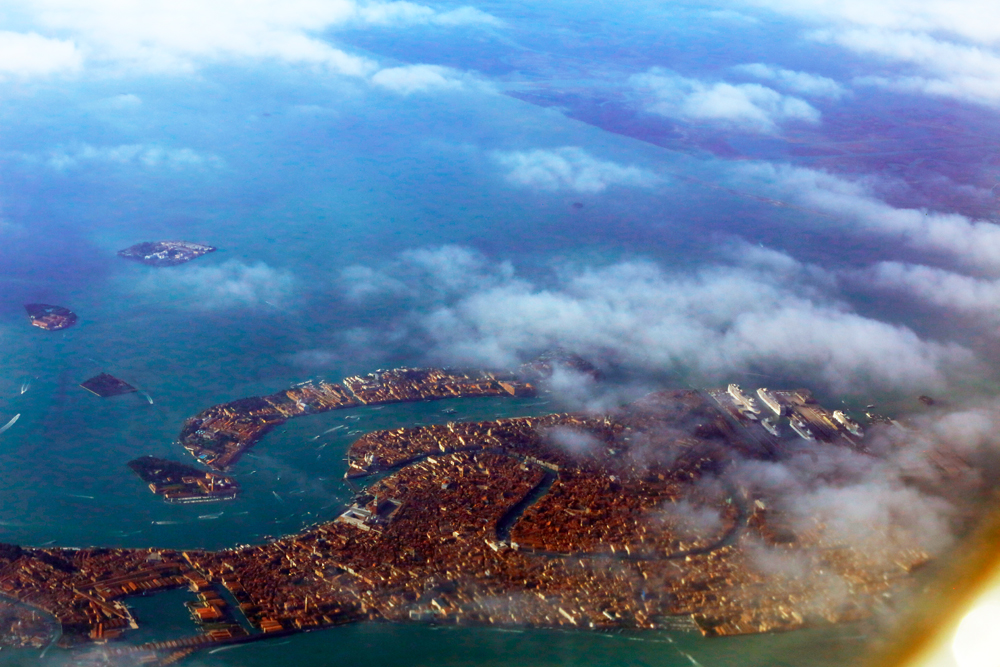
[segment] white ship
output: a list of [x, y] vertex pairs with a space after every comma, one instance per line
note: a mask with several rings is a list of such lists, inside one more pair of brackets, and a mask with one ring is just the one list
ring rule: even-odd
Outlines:
[[769, 417], [761, 420], [761, 425], [771, 434], [776, 437], [780, 436], [780, 430], [779, 430], [776, 417]]
[[852, 419], [840, 410], [833, 411], [833, 418], [852, 434], [858, 437], [863, 437], [863, 430], [859, 423]]
[[779, 417], [784, 415], [785, 410], [785, 406], [779, 401], [778, 397], [767, 388], [762, 387], [757, 390], [757, 395], [764, 404]]
[[803, 419], [797, 415], [792, 415], [789, 420], [791, 428], [801, 437], [806, 440], [815, 440], [815, 437], [812, 431]]
[[755, 413], [761, 412], [755, 400], [745, 395], [739, 385], [735, 384], [729, 384], [727, 389], [728, 393], [734, 402], [746, 410]]

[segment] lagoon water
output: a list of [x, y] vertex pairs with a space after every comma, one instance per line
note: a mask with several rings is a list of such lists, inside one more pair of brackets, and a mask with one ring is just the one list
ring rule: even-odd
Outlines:
[[[314, 376], [331, 379], [396, 364], [424, 362], [404, 345], [357, 358], [325, 360], [322, 369], [302, 367], [294, 353], [328, 345], [334, 333], [349, 327], [351, 313], [317, 310], [315, 318], [304, 318], [302, 305], [223, 313], [183, 305], [184, 294], [135, 291], [162, 276], [224, 265], [233, 256], [297, 259], [298, 275], [333, 276], [329, 264], [310, 264], [315, 248], [308, 237], [255, 240], [244, 236], [235, 250], [205, 232], [185, 237], [218, 242], [221, 250], [182, 267], [155, 269], [120, 260], [111, 251], [131, 239], [157, 235], [155, 230], [115, 230], [89, 246], [92, 253], [75, 272], [64, 256], [52, 255], [67, 274], [44, 287], [9, 281], [22, 300], [43, 299], [73, 307], [80, 324], [63, 332], [45, 332], [31, 327], [13, 305], [6, 308], [4, 361], [7, 372], [0, 380], [0, 417], [20, 412], [20, 421], [0, 438], [0, 541], [35, 546], [101, 546], [221, 549], [295, 532], [307, 525], [333, 518], [352, 490], [343, 480], [345, 451], [362, 430], [545, 413], [563, 407], [557, 397], [468, 399], [351, 409], [293, 419], [264, 438], [233, 470], [245, 491], [233, 502], [171, 506], [155, 498], [124, 464], [142, 454], [188, 461], [175, 439], [184, 419], [214, 403], [273, 392]], [[645, 632], [600, 633], [367, 624], [325, 630], [196, 656], [197, 665], [329, 664], [418, 665], [618, 665], [626, 654], [630, 665], [840, 665], [863, 646], [858, 628], [834, 628], [777, 636], [707, 641], [687, 633]], [[142, 629], [127, 641], [173, 638], [196, 630], [183, 608], [186, 593], [168, 592], [134, 601]], [[141, 392], [100, 400], [77, 385], [102, 370], [123, 378], [151, 396], [151, 405]], [[4, 651], [0, 664], [68, 664], [85, 658], [53, 648], [45, 652]], [[309, 296], [315, 308], [325, 296]]]

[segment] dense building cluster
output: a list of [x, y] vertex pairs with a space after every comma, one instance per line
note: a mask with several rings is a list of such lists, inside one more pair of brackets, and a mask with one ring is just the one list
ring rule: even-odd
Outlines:
[[[188, 606], [203, 632], [191, 638], [121, 649], [167, 664], [200, 647], [370, 619], [589, 628], [691, 628], [712, 635], [775, 631], [863, 617], [929, 556], [896, 536], [868, 545], [842, 544], [817, 520], [803, 527], [782, 514], [763, 489], [729, 484], [720, 473], [738, 457], [771, 456], [781, 443], [747, 427], [744, 412], [761, 408], [754, 402], [725, 399], [737, 392], [665, 391], [603, 416], [565, 414], [379, 431], [358, 439], [350, 449], [348, 476], [373, 480], [335, 520], [268, 543], [217, 552], [104, 549], [73, 550], [0, 547], [0, 591], [53, 614], [63, 626], [65, 642], [110, 639], [136, 623], [122, 599], [144, 592], [187, 585], [200, 596]], [[378, 374], [382, 383], [400, 383], [390, 392], [367, 380], [340, 385], [308, 383], [271, 397], [251, 399], [206, 411], [192, 428], [220, 433], [222, 420], [275, 420], [360, 400], [415, 400], [411, 380], [453, 386], [441, 372]], [[805, 400], [788, 411], [806, 407], [844, 427], [844, 423]], [[249, 636], [240, 627], [238, 615], [255, 630]], [[761, 566], [763, 556], [787, 566]]]
[[184, 263], [208, 253], [216, 251], [215, 247], [184, 241], [159, 241], [157, 242], [145, 242], [139, 243], [122, 250], [116, 253], [121, 257], [157, 267], [173, 266]]
[[6, 647], [15, 648], [41, 648], [53, 639], [55, 626], [46, 616], [35, 609], [0, 599], [0, 648]]
[[72, 327], [77, 321], [77, 315], [65, 307], [37, 303], [24, 305], [32, 325], [47, 331], [57, 331]]
[[148, 486], [153, 493], [162, 497], [168, 503], [193, 503], [232, 499], [241, 491], [238, 483], [232, 478], [219, 473], [202, 470], [186, 465], [150, 456], [145, 456], [130, 461], [128, 465]]
[[489, 373], [465, 373], [434, 369], [412, 369], [402, 368], [346, 378], [341, 385], [324, 382], [307, 382], [266, 397], [251, 397], [211, 407], [186, 421], [179, 438], [181, 445], [201, 462], [218, 470], [225, 470], [274, 427], [293, 417], [362, 405], [479, 396], [513, 396], [529, 394], [533, 391], [532, 385], [512, 379], [500, 379]]

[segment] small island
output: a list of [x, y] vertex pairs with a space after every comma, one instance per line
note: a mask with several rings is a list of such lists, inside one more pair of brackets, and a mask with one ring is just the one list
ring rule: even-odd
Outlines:
[[66, 329], [77, 323], [77, 315], [65, 307], [53, 305], [35, 303], [24, 305], [32, 325], [47, 331], [56, 331]]
[[110, 397], [128, 393], [136, 392], [138, 390], [129, 384], [107, 373], [102, 373], [81, 383], [81, 387], [102, 398]]
[[234, 499], [240, 490], [238, 483], [230, 477], [215, 473], [197, 469], [191, 466], [150, 456], [144, 456], [128, 462], [128, 466], [146, 483], [154, 494], [159, 495], [168, 503], [199, 503]]
[[118, 252], [119, 257], [130, 259], [152, 266], [159, 267], [172, 266], [185, 263], [210, 252], [216, 251], [215, 247], [182, 241], [141, 242]]

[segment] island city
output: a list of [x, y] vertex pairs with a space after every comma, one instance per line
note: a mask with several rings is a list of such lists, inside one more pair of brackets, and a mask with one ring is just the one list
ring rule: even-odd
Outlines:
[[[734, 383], [723, 389], [661, 391], [605, 414], [554, 414], [375, 431], [359, 437], [348, 449], [346, 477], [361, 486], [335, 518], [273, 541], [213, 552], [199, 550], [0, 547], [0, 590], [5, 596], [51, 614], [62, 627], [61, 646], [113, 640], [140, 624], [124, 601], [130, 596], [186, 586], [198, 596], [188, 609], [203, 631], [182, 639], [147, 644], [109, 643], [111, 654], [127, 654], [145, 663], [169, 664], [200, 648], [365, 620], [601, 629], [642, 628], [686, 629], [709, 636], [768, 632], [861, 619], [891, 598], [930, 557], [918, 545], [889, 534], [873, 549], [840, 542], [820, 521], [806, 527], [789, 520], [768, 487], [723, 475], [737, 461], [776, 461], [795, 455], [800, 447], [844, 448], [874, 460], [861, 425], [842, 410], [828, 411], [805, 389], [745, 391]], [[276, 424], [293, 417], [366, 404], [470, 396], [522, 395], [535, 389], [517, 378], [430, 369], [398, 369], [345, 379], [342, 385], [311, 381], [264, 398], [248, 398], [207, 409], [185, 424], [180, 441], [200, 462], [218, 470], [226, 468]], [[182, 502], [237, 494], [234, 479], [147, 456], [130, 464], [157, 495]], [[761, 566], [761, 552], [798, 562], [802, 567], [777, 572]], [[684, 517], [694, 514], [713, 518], [693, 524]], [[882, 418], [870, 428], [898, 428]]]

